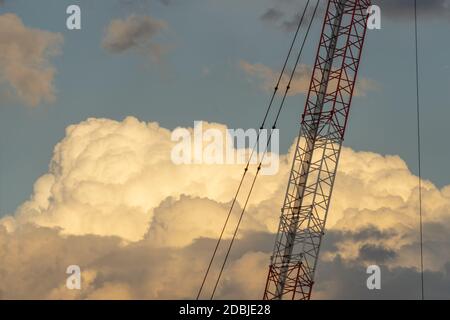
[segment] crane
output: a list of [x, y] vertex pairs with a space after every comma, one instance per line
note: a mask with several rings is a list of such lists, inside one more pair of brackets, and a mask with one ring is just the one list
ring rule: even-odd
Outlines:
[[367, 28], [368, 10], [371, 4], [371, 0], [328, 0], [319, 44], [309, 89], [301, 122], [295, 153], [283, 206], [281, 210], [280, 222], [271, 260], [263, 299], [268, 300], [290, 299], [295, 300], [310, 300], [319, 253], [323, 237], [340, 155], [346, 129]]

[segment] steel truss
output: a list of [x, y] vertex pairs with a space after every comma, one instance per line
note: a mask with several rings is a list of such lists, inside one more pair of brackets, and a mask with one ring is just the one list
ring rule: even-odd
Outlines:
[[279, 299], [310, 300], [321, 242], [323, 236], [340, 154], [348, 118], [366, 32], [368, 15], [367, 10], [370, 5], [370, 0], [329, 0], [324, 20], [320, 41], [305, 107], [301, 122], [300, 131], [284, 203], [281, 213], [279, 228], [272, 257], [264, 295], [264, 300]]

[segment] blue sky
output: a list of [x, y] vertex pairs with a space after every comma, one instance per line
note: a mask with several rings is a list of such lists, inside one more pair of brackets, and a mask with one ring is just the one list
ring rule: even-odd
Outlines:
[[[55, 144], [64, 137], [64, 130], [70, 124], [79, 122], [89, 117], [103, 117], [120, 120], [131, 114], [143, 121], [157, 121], [164, 127], [192, 126], [196, 119], [224, 123], [233, 128], [252, 128], [258, 126], [270, 94], [263, 91], [239, 68], [239, 61], [244, 60], [253, 63], [261, 63], [279, 71], [286, 53], [292, 34], [261, 19], [261, 15], [274, 5], [275, 0], [209, 0], [173, 1], [169, 6], [157, 1], [98, 0], [94, 1], [38, 0], [6, 0], [0, 14], [9, 12], [18, 15], [27, 27], [62, 33], [64, 40], [62, 54], [52, 60], [57, 72], [54, 84], [57, 91], [55, 101], [31, 107], [20, 102], [0, 101], [0, 216], [11, 212], [31, 194], [33, 182], [41, 175], [46, 172]], [[379, 89], [355, 98], [345, 144], [353, 149], [400, 155], [416, 173], [417, 165], [416, 123], [413, 21], [405, 11], [399, 20], [383, 11], [382, 30], [369, 31], [359, 76], [377, 81]], [[449, 17], [435, 16], [426, 13], [420, 20], [420, 62], [423, 141], [423, 175], [441, 187], [450, 183], [448, 135], [447, 131], [450, 114], [450, 44], [447, 40], [450, 29]], [[156, 36], [156, 42], [169, 47], [161, 62], [157, 63], [142, 55], [132, 52], [113, 54], [102, 48], [101, 43], [105, 29], [112, 19], [125, 18], [131, 14], [140, 14], [166, 21], [168, 28]], [[286, 151], [298, 130], [298, 121], [304, 105], [304, 95], [291, 96], [280, 121], [282, 152]], [[82, 11], [82, 31], [70, 31], [65, 28], [66, 7], [71, 4], [80, 4]], [[304, 64], [312, 64], [319, 33], [318, 20], [309, 39], [303, 60]]]

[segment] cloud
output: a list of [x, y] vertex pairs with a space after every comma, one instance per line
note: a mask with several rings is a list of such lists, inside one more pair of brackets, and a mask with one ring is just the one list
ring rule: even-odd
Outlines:
[[119, 2], [123, 5], [129, 5], [127, 6], [134, 5], [144, 5], [153, 2], [157, 2], [162, 3], [162, 4], [167, 6], [173, 4], [174, 2], [174, 0], [119, 0]]
[[[273, 6], [267, 9], [261, 14], [260, 19], [265, 22], [273, 25], [285, 31], [290, 32], [296, 30], [300, 21], [306, 2], [305, 0], [272, 0]], [[313, 14], [315, 3], [311, 2], [305, 14], [305, 20], [303, 23], [303, 27], [308, 24], [304, 22], [310, 20]], [[318, 9], [316, 15], [316, 19], [323, 16], [326, 7], [323, 3], [319, 3]]]
[[[30, 199], [17, 208], [15, 213], [0, 220], [0, 294], [1, 298], [122, 299], [187, 299], [195, 296], [242, 172], [241, 165], [195, 165], [175, 166], [169, 158], [175, 142], [171, 141], [171, 131], [153, 123], [146, 123], [129, 116], [123, 121], [93, 118], [68, 127], [65, 136], [55, 148], [48, 172], [37, 180]], [[399, 156], [386, 156], [343, 148], [322, 250], [313, 298], [416, 298], [420, 275], [417, 270], [419, 253], [418, 218], [418, 180]], [[277, 176], [262, 176], [251, 199], [216, 298], [237, 298], [260, 299], [265, 282], [268, 265], [278, 224], [279, 210], [284, 195], [293, 151], [292, 147], [288, 154], [280, 156], [280, 170]], [[450, 268], [450, 186], [439, 189], [428, 181], [423, 181], [424, 242], [426, 267], [426, 285], [430, 297], [449, 298]], [[365, 286], [367, 265], [375, 263], [382, 267], [382, 291], [370, 293]], [[74, 292], [65, 289], [66, 267], [74, 263], [82, 268], [82, 290]], [[218, 256], [223, 257], [244, 198], [239, 198], [223, 243], [219, 248]], [[225, 130], [225, 125], [210, 123], [205, 126]], [[217, 262], [212, 268], [211, 279], [217, 274], [219, 266]], [[212, 287], [208, 281], [205, 297]], [[249, 172], [249, 180], [253, 178], [253, 167]]]
[[272, 21], [276, 21], [281, 18], [285, 14], [279, 10], [275, 8], [271, 8], [267, 10], [261, 17], [263, 20], [271, 22]]
[[51, 58], [59, 54], [63, 38], [61, 34], [26, 27], [17, 15], [8, 13], [0, 16], [0, 53], [0, 83], [3, 95], [17, 99], [29, 106], [35, 106], [43, 102], [53, 102], [55, 98], [54, 78], [56, 71], [50, 62]]
[[[291, 32], [297, 28], [306, 0], [272, 0], [273, 5], [264, 12], [260, 17], [262, 21], [270, 23], [286, 31]], [[413, 2], [409, 0], [375, 0], [371, 3], [380, 6], [382, 11], [382, 15], [393, 21], [412, 21], [413, 17]], [[418, 1], [418, 10], [420, 18], [433, 19], [442, 19], [445, 21], [450, 21], [450, 0], [428, 0], [426, 1]], [[324, 3], [320, 3], [316, 19], [323, 20], [323, 15], [326, 8]], [[313, 9], [307, 9], [307, 17], [311, 18]]]
[[102, 44], [104, 49], [111, 53], [118, 54], [124, 53], [130, 51], [134, 51], [146, 55], [150, 55], [154, 60], [159, 61], [166, 49], [160, 44], [154, 42], [154, 38], [162, 31], [167, 29], [167, 23], [164, 21], [155, 19], [149, 16], [137, 15], [131, 15], [124, 19], [115, 19], [110, 22], [106, 29]]
[[[431, 19], [436, 18], [448, 20], [450, 17], [450, 0], [429, 0], [425, 1], [417, 1], [417, 6], [419, 15], [423, 18]], [[404, 18], [413, 19], [413, 11], [414, 7], [412, 2], [407, 0], [378, 0], [373, 3], [379, 5], [383, 12], [385, 12], [388, 17], [393, 19]]]
[[384, 248], [384, 247], [371, 244], [366, 244], [359, 248], [359, 257], [365, 260], [366, 261], [371, 261], [380, 262], [384, 263], [386, 260], [394, 258], [396, 255], [395, 251]]
[[[262, 64], [254, 64], [241, 60], [239, 66], [249, 78], [250, 81], [256, 80], [264, 91], [273, 92], [275, 84], [276, 84], [279, 76], [279, 73], [267, 66]], [[293, 96], [300, 94], [306, 94], [309, 89], [312, 72], [312, 68], [304, 64], [300, 64], [297, 68], [292, 81], [288, 95]], [[373, 80], [365, 78], [359, 78], [355, 90], [355, 96], [366, 96], [367, 92], [377, 90], [379, 87], [377, 83]], [[283, 93], [287, 85], [292, 72], [291, 70], [286, 70], [280, 83], [280, 88]], [[328, 88], [329, 91], [335, 90], [337, 85], [337, 81], [331, 81]]]
[[[196, 239], [200, 237], [213, 238], [217, 235], [217, 230], [220, 230], [223, 218], [228, 214], [229, 204], [222, 204], [215, 201], [204, 198], [197, 198], [181, 195], [180, 200], [169, 199], [165, 200], [155, 211], [147, 237], [151, 242], [160, 246], [171, 246], [180, 247], [188, 245]], [[236, 224], [237, 218], [233, 216], [230, 222]], [[229, 238], [233, 235], [229, 231], [224, 238]], [[209, 211], [211, 214], [204, 214]]]
[[[131, 116], [121, 122], [105, 119], [89, 119], [79, 124], [70, 126], [66, 130], [66, 137], [56, 145], [48, 173], [39, 178], [34, 185], [33, 196], [19, 207], [16, 214], [17, 221], [31, 222], [48, 227], [58, 227], [71, 234], [92, 234], [110, 236], [119, 236], [131, 241], [142, 239], [146, 234], [149, 223], [155, 214], [155, 221], [163, 225], [164, 216], [171, 216], [165, 207], [169, 204], [183, 210], [186, 203], [199, 206], [198, 217], [207, 214], [205, 207], [217, 214], [218, 209], [222, 211], [231, 198], [242, 171], [242, 165], [226, 165], [223, 171], [218, 171], [216, 165], [193, 165], [177, 166], [172, 163], [171, 151], [177, 142], [171, 141], [171, 131], [160, 127], [157, 123], [144, 123]], [[267, 190], [263, 189], [256, 192], [251, 204], [266, 197], [267, 193], [272, 194], [271, 188], [275, 178], [267, 176], [260, 179], [268, 183]], [[204, 123], [204, 131], [211, 127], [225, 131], [226, 126]], [[176, 174], [177, 185], [166, 184], [168, 176], [172, 180]], [[179, 198], [184, 194], [191, 198]], [[168, 201], [171, 196], [174, 200]]]
[[[366, 284], [367, 277], [370, 276], [366, 272], [366, 266], [359, 264], [349, 263], [336, 257], [333, 261], [319, 264], [319, 269], [316, 276], [321, 279], [316, 285], [314, 295], [316, 299], [321, 298], [325, 298], [342, 300], [361, 299], [374, 300], [378, 299], [395, 300], [416, 300], [420, 299], [420, 274], [415, 268], [403, 268], [401, 267], [391, 268], [381, 265], [381, 290], [368, 290]], [[448, 289], [450, 284], [450, 280], [449, 273], [450, 269], [447, 265], [442, 271], [438, 272], [429, 271], [425, 272], [425, 294], [427, 299], [449, 299], [450, 293]]]
[[[271, 92], [273, 91], [279, 75], [277, 75], [275, 71], [268, 67], [262, 64], [252, 64], [245, 61], [240, 61], [239, 65], [246, 75], [250, 76], [250, 80], [256, 79], [260, 84], [261, 87], [264, 91]], [[308, 66], [304, 65], [300, 65], [296, 71], [293, 79], [293, 83], [291, 84], [291, 88], [288, 94], [291, 95], [296, 95], [302, 93], [306, 93], [309, 88], [309, 84], [311, 76], [311, 70]], [[282, 81], [280, 85], [281, 90], [284, 90], [288, 82], [288, 80], [292, 71], [287, 71], [284, 75]]]

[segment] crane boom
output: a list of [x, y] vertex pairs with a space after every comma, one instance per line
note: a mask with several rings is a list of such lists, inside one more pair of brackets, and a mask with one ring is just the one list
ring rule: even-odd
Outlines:
[[283, 206], [281, 210], [280, 222], [270, 266], [264, 296], [265, 300], [281, 299], [304, 300], [310, 299], [314, 280], [314, 276], [325, 226], [342, 145], [345, 133], [367, 27], [368, 11], [370, 0], [328, 0], [321, 36], [301, 124], [293, 163]]

